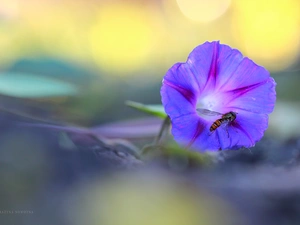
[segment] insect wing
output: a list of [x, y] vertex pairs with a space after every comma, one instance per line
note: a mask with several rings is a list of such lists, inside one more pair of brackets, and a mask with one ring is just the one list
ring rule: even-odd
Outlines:
[[215, 116], [222, 115], [224, 114], [217, 112], [206, 109], [198, 108], [195, 110], [201, 114], [209, 116]]

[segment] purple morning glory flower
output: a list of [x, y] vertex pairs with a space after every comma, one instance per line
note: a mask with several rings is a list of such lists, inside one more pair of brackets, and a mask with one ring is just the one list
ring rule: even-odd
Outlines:
[[260, 140], [268, 126], [268, 114], [272, 112], [276, 101], [275, 82], [267, 70], [256, 64], [248, 58], [243, 56], [238, 50], [231, 48], [218, 42], [207, 42], [193, 49], [185, 63], [177, 63], [170, 68], [163, 79], [163, 84], [161, 90], [162, 102], [166, 112], [170, 118], [172, 123], [172, 133], [176, 141], [182, 145], [198, 151], [234, 149], [238, 149], [242, 147], [250, 147], [254, 146], [256, 142]]

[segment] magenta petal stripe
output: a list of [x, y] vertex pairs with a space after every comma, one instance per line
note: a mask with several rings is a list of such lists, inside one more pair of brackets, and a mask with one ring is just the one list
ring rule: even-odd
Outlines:
[[214, 42], [213, 51], [213, 57], [211, 63], [209, 72], [208, 79], [207, 83], [212, 82], [213, 84], [214, 85], [216, 81], [217, 71], [217, 67], [218, 67], [217, 63], [218, 51], [219, 44], [218, 42]]
[[185, 97], [187, 101], [188, 101], [192, 104], [194, 104], [195, 100], [195, 96], [193, 92], [184, 88], [181, 87], [166, 80], [164, 80], [163, 83], [171, 88], [175, 89], [177, 91]]

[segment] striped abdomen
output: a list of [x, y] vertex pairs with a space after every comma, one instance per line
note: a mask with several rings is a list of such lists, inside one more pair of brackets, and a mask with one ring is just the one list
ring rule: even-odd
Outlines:
[[223, 122], [224, 119], [220, 119], [216, 120], [212, 125], [211, 124], [210, 131], [214, 131], [215, 130], [219, 127], [220, 127]]

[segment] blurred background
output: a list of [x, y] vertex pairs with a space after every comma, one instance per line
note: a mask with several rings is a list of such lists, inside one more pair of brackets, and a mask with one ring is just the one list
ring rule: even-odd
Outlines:
[[[300, 224], [288, 222], [296, 218], [299, 223], [299, 183], [283, 186], [295, 180], [296, 172], [282, 173], [275, 170], [270, 174], [269, 165], [294, 165], [300, 161], [300, 115], [300, 0], [82, 0], [0, 0], [0, 110], [1, 114], [0, 147], [0, 219], [10, 224], [101, 224], [108, 225], [175, 224], [235, 225], [248, 224], [256, 217], [256, 224]], [[184, 62], [191, 51], [198, 45], [214, 39], [239, 50], [258, 64], [266, 67], [277, 82], [277, 101], [275, 110], [270, 116], [270, 125], [264, 140], [258, 144], [257, 150], [245, 150], [238, 156], [233, 156], [225, 165], [219, 164], [210, 173], [182, 174], [192, 167], [202, 168], [215, 163], [210, 157], [197, 154], [180, 157], [168, 157], [163, 167], [171, 168], [177, 175], [155, 171], [145, 171], [137, 176], [130, 174], [113, 177], [107, 168], [140, 164], [134, 148], [127, 143], [116, 144], [97, 142], [88, 135], [91, 130], [69, 128], [81, 137], [67, 136], [59, 131], [55, 133], [43, 129], [38, 131], [18, 126], [14, 123], [24, 117], [38, 121], [59, 124], [70, 124], [85, 127], [100, 126], [91, 131], [119, 137], [130, 131], [141, 136], [145, 130], [153, 136], [160, 126], [161, 120], [145, 120], [147, 116], [124, 105], [124, 101], [129, 100], [150, 104], [161, 104], [160, 93], [161, 81], [167, 70], [177, 62]], [[115, 121], [115, 126], [105, 126]], [[139, 122], [131, 121], [141, 117]], [[134, 131], [132, 127], [142, 126]], [[268, 164], [265, 168], [260, 162]]]
[[[27, 104], [33, 107], [35, 111], [47, 111], [54, 121], [61, 120], [86, 126], [144, 116], [123, 105], [125, 100], [132, 100], [147, 103], [160, 103], [160, 96], [159, 92], [162, 78], [166, 72], [175, 62], [184, 62], [192, 49], [206, 41], [218, 40], [240, 50], [244, 55], [270, 70], [277, 83], [278, 100], [275, 111], [271, 116], [271, 123], [269, 131], [280, 137], [286, 138], [300, 132], [298, 114], [300, 108], [298, 86], [299, 82], [300, 4], [299, 0], [280, 0], [274, 1], [262, 0], [157, 0], [153, 1], [131, 0], [41, 0], [0, 0], [0, 45], [2, 52], [0, 59], [0, 71], [11, 76], [2, 76], [0, 91], [3, 95], [34, 100]], [[4, 107], [13, 107], [11, 98]], [[57, 83], [51, 84], [60, 81], [59, 88]], [[35, 90], [38, 86], [41, 90]], [[26, 74], [29, 78], [21, 75]]]

